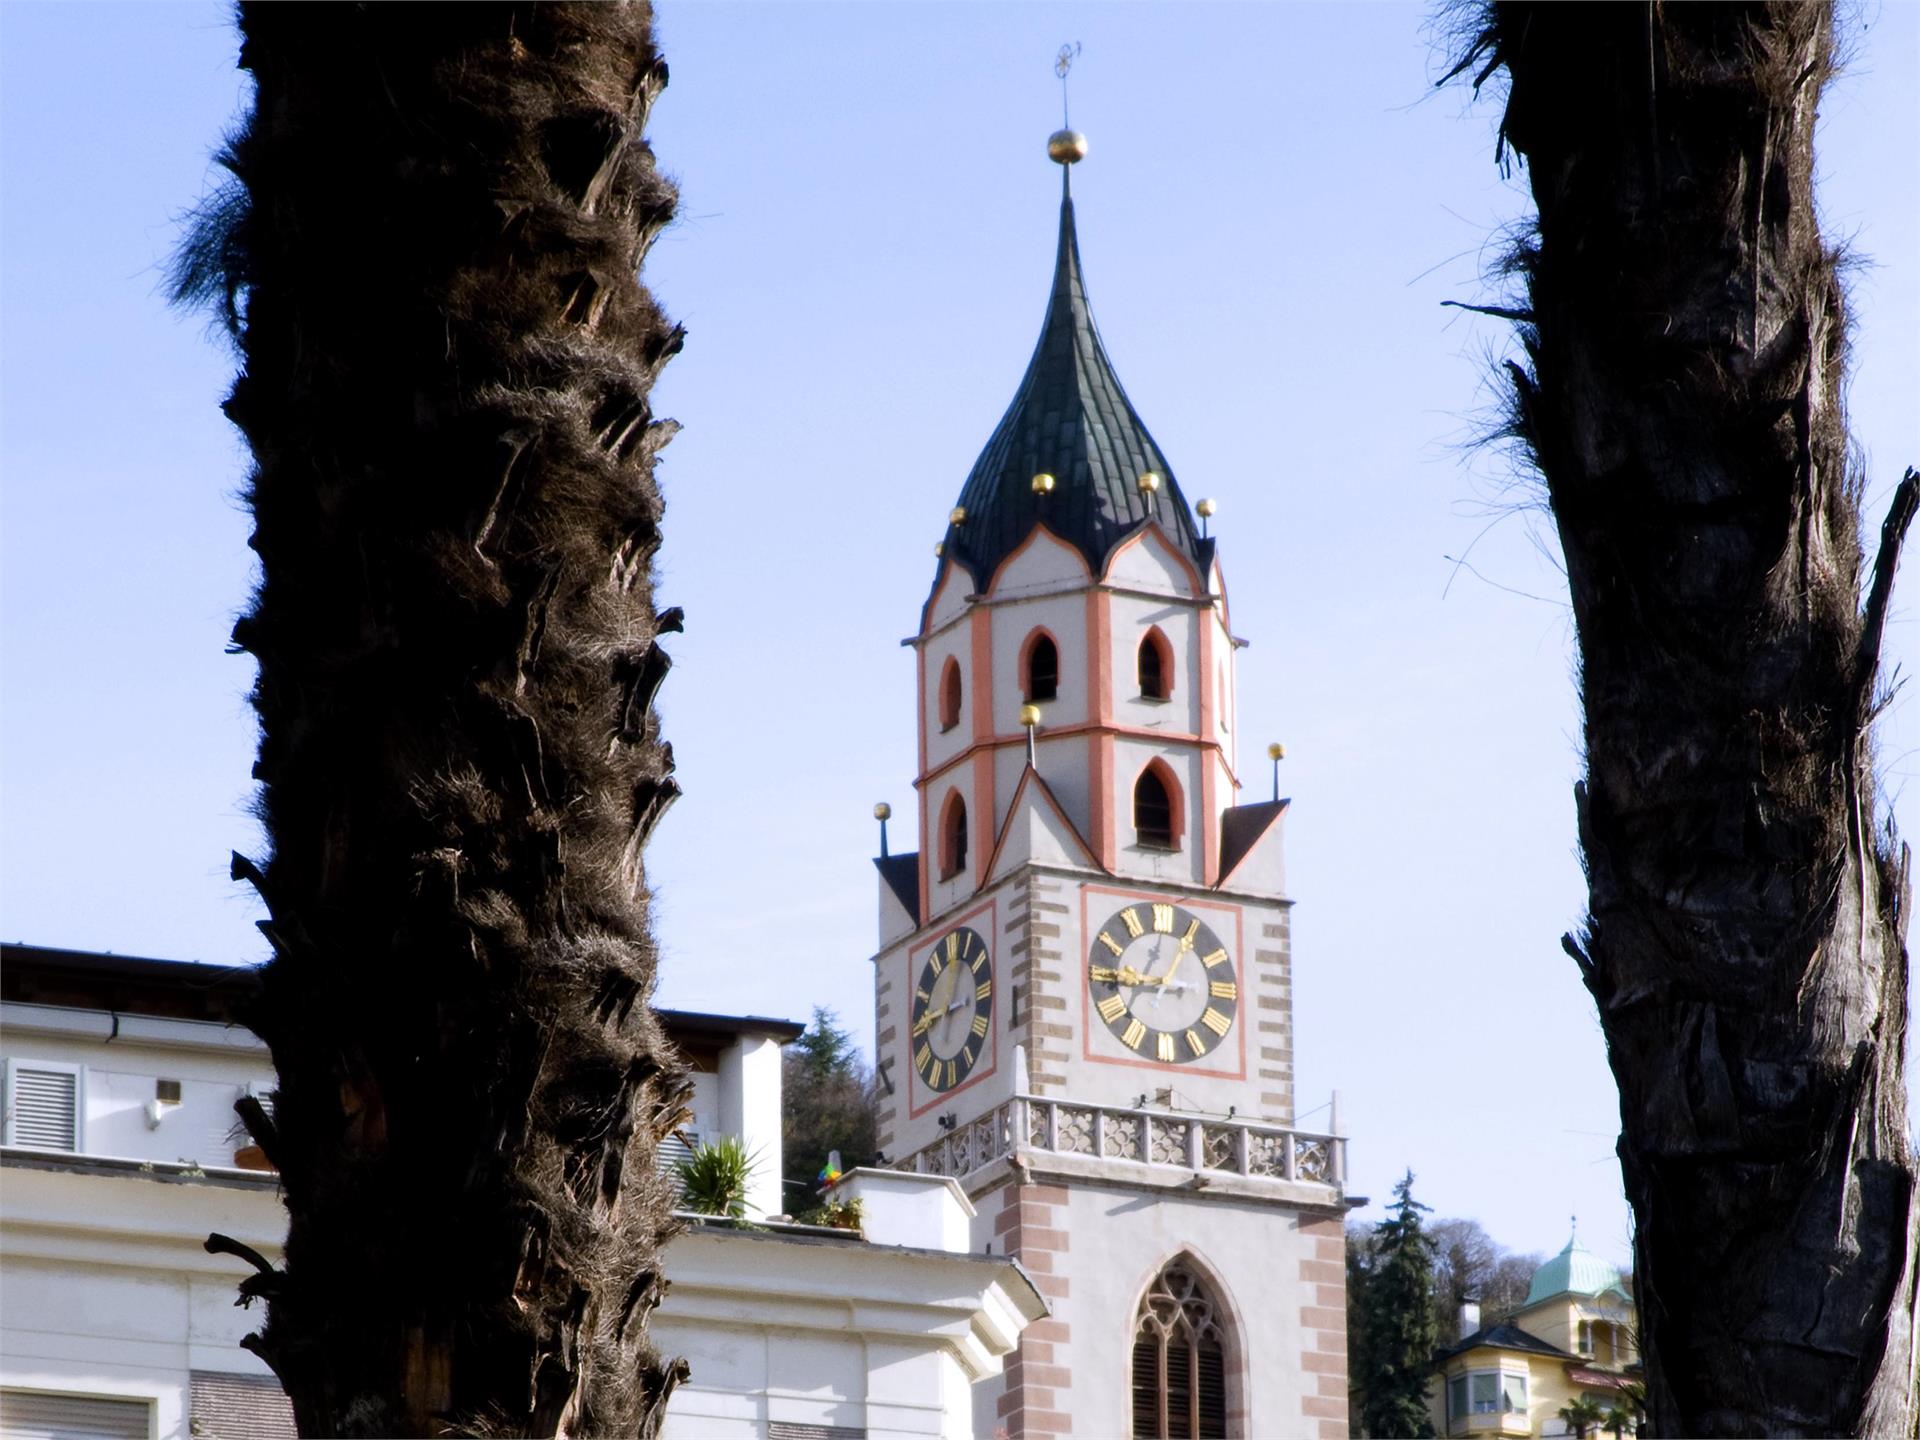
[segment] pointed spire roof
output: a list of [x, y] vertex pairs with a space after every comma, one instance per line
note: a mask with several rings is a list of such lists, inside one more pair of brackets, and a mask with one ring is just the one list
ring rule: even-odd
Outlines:
[[[1079, 549], [1096, 575], [1116, 545], [1144, 523], [1154, 519], [1203, 577], [1209, 573], [1213, 543], [1199, 536], [1191, 509], [1160, 450], [1129, 401], [1100, 340], [1086, 296], [1067, 171], [1063, 163], [1063, 189], [1054, 277], [1040, 338], [1014, 398], [968, 476], [958, 501], [965, 521], [949, 527], [942, 552], [966, 565], [978, 585], [985, 585], [999, 564], [1041, 523]], [[1161, 477], [1158, 495], [1143, 495], [1138, 479], [1149, 470]], [[1041, 472], [1054, 477], [1054, 489], [1047, 495], [1035, 494], [1032, 481]]]

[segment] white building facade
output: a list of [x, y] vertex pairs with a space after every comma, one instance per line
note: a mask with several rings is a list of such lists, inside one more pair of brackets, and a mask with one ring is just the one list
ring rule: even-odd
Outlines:
[[[290, 1409], [269, 1369], [241, 1343], [261, 1317], [234, 1304], [249, 1263], [204, 1247], [216, 1231], [278, 1264], [286, 1225], [275, 1176], [236, 1125], [232, 1105], [245, 1094], [269, 1096], [275, 1079], [265, 1047], [234, 1018], [254, 984], [250, 972], [8, 945], [0, 955], [4, 1130], [0, 1146], [0, 1440], [125, 1436], [133, 1440], [281, 1440], [294, 1434]], [[801, 1033], [791, 1022], [662, 1012], [667, 1031], [696, 1073], [689, 1143], [735, 1134], [764, 1156], [753, 1231], [691, 1219], [664, 1259], [674, 1287], [652, 1324], [658, 1345], [689, 1359], [692, 1375], [670, 1401], [665, 1434], [690, 1440], [839, 1440], [972, 1434], [972, 1387], [996, 1375], [1025, 1325], [1046, 1314], [1046, 1303], [1016, 1261], [972, 1253], [969, 1204], [953, 1183], [936, 1177], [854, 1178], [868, 1210], [867, 1237], [779, 1222], [780, 1046]]]
[[[1216, 547], [1188, 502], [1113, 373], [1086, 303], [1071, 196], [1064, 191], [1054, 281], [1040, 340], [1015, 398], [960, 491], [913, 644], [918, 660], [917, 853], [881, 856], [875, 1023], [885, 1097], [881, 1143], [897, 1168], [957, 1177], [976, 1209], [975, 1248], [1018, 1257], [1053, 1304], [1053, 1316], [1029, 1329], [1003, 1378], [976, 1390], [976, 1434], [1171, 1436], [1345, 1435], [1344, 1145], [1335, 1120], [1314, 1133], [1294, 1129], [1291, 956], [1280, 799], [1243, 804], [1235, 747], [1235, 639]], [[1069, 165], [1085, 145], [1064, 133], [1049, 150]]]

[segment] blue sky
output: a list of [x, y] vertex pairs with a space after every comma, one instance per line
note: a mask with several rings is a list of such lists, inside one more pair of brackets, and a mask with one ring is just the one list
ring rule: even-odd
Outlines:
[[[1494, 108], [1430, 86], [1440, 67], [1418, 5], [710, 5], [665, 4], [660, 25], [673, 73], [651, 134], [683, 191], [681, 219], [654, 250], [646, 277], [690, 334], [655, 400], [686, 426], [662, 461], [669, 507], [659, 593], [689, 613], [661, 705], [687, 791], [648, 854], [659, 899], [663, 1004], [801, 1016], [821, 1002], [869, 1037], [875, 800], [911, 806], [914, 707], [907, 651], [947, 511], [1020, 376], [1044, 310], [1059, 177], [1042, 152], [1060, 105], [1049, 61], [1061, 40], [1082, 41], [1072, 113], [1093, 144], [1074, 186], [1090, 293], [1114, 364], [1188, 495], [1214, 495], [1241, 662], [1242, 774], [1261, 792], [1266, 738], [1287, 743], [1301, 1110], [1340, 1090], [1359, 1191], [1381, 1198], [1406, 1166], [1439, 1213], [1477, 1216], [1511, 1248], [1557, 1250], [1576, 1212], [1585, 1243], [1625, 1260], [1628, 1222], [1611, 1153], [1617, 1111], [1593, 1009], [1557, 942], [1583, 908], [1570, 791], [1580, 766], [1569, 618], [1533, 486], [1497, 452], [1473, 446], [1497, 398], [1487, 380], [1504, 328], [1439, 304], [1489, 298], [1480, 277], [1527, 198], [1493, 166]], [[229, 357], [161, 299], [161, 268], [242, 93], [219, 4], [52, 5], [0, 4], [0, 932], [6, 939], [235, 963], [261, 958], [252, 896], [226, 879], [229, 849], [251, 850], [249, 664], [222, 649], [250, 582], [242, 447], [219, 413]], [[1819, 147], [1824, 223], [1873, 263], [1855, 270], [1851, 415], [1868, 463], [1872, 524], [1905, 463], [1920, 461], [1920, 197], [1911, 139], [1920, 132], [1920, 6], [1860, 8], [1852, 72], [1829, 93]], [[1920, 719], [1904, 695], [1885, 720], [1879, 744], [1896, 819], [1913, 836]], [[1920, 648], [1911, 568], [1888, 632], [1889, 658], [1911, 672]]]

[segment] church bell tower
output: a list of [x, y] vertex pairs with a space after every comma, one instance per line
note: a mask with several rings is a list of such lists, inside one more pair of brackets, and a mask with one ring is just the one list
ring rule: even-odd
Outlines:
[[917, 852], [880, 856], [876, 1007], [883, 1150], [895, 1167], [953, 1176], [975, 1207], [974, 1246], [1019, 1257], [1051, 1304], [999, 1381], [976, 1387], [976, 1436], [1345, 1436], [1344, 1141], [1326, 1110], [1317, 1128], [1295, 1128], [1290, 923], [1282, 844], [1287, 801], [1244, 800], [1236, 748], [1235, 638], [1209, 500], [1193, 507], [1119, 382], [1088, 308], [1070, 179], [1087, 141], [1066, 129], [1048, 141], [1063, 181], [1053, 277], [1039, 340], [1011, 402], [959, 490], [912, 643], [917, 660]]

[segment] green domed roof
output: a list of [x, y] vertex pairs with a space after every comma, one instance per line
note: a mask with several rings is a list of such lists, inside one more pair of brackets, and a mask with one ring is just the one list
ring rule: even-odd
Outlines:
[[1529, 1306], [1563, 1293], [1597, 1296], [1609, 1290], [1624, 1288], [1620, 1272], [1613, 1266], [1579, 1245], [1576, 1238], [1571, 1238], [1564, 1250], [1534, 1271], [1525, 1305]]

